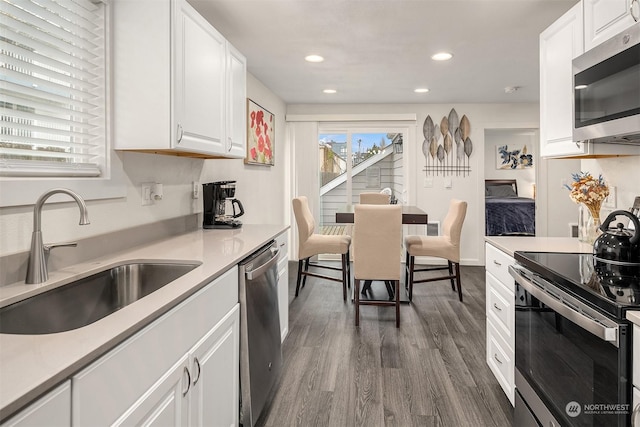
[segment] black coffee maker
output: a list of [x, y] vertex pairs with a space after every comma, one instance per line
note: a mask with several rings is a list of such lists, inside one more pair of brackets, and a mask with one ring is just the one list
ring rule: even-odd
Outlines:
[[[218, 228], [238, 228], [242, 226], [241, 221], [234, 219], [244, 215], [244, 210], [240, 201], [234, 198], [235, 192], [236, 181], [221, 181], [217, 182], [203, 184], [203, 202], [204, 206], [203, 219], [203, 228], [207, 229]], [[232, 213], [227, 213], [228, 208], [232, 209]], [[240, 210], [236, 213], [236, 207]]]

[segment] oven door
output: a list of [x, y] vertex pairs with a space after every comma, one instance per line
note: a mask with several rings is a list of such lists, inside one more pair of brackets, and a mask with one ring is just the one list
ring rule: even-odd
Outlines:
[[519, 394], [542, 425], [581, 426], [627, 426], [630, 422], [630, 329], [627, 324], [616, 322], [593, 310], [548, 282], [516, 265], [509, 269], [516, 282], [516, 312], [515, 316], [516, 336], [516, 387]]

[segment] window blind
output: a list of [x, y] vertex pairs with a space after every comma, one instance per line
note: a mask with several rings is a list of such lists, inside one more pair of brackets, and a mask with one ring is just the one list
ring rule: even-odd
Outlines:
[[0, 0], [0, 72], [0, 176], [100, 176], [106, 161], [106, 16], [104, 4], [83, 0]]

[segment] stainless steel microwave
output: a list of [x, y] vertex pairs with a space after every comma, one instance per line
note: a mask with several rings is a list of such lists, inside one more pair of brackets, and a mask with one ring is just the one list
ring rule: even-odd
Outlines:
[[573, 141], [578, 142], [590, 141], [595, 142], [631, 144], [640, 144], [640, 22], [631, 27], [573, 60], [574, 95], [573, 100]]

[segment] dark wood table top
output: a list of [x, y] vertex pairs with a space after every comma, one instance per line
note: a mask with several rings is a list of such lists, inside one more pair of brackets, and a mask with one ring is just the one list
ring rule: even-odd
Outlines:
[[[402, 205], [402, 224], [428, 224], [428, 214], [416, 206], [408, 205]], [[354, 205], [345, 205], [336, 212], [336, 223], [354, 223]]]

